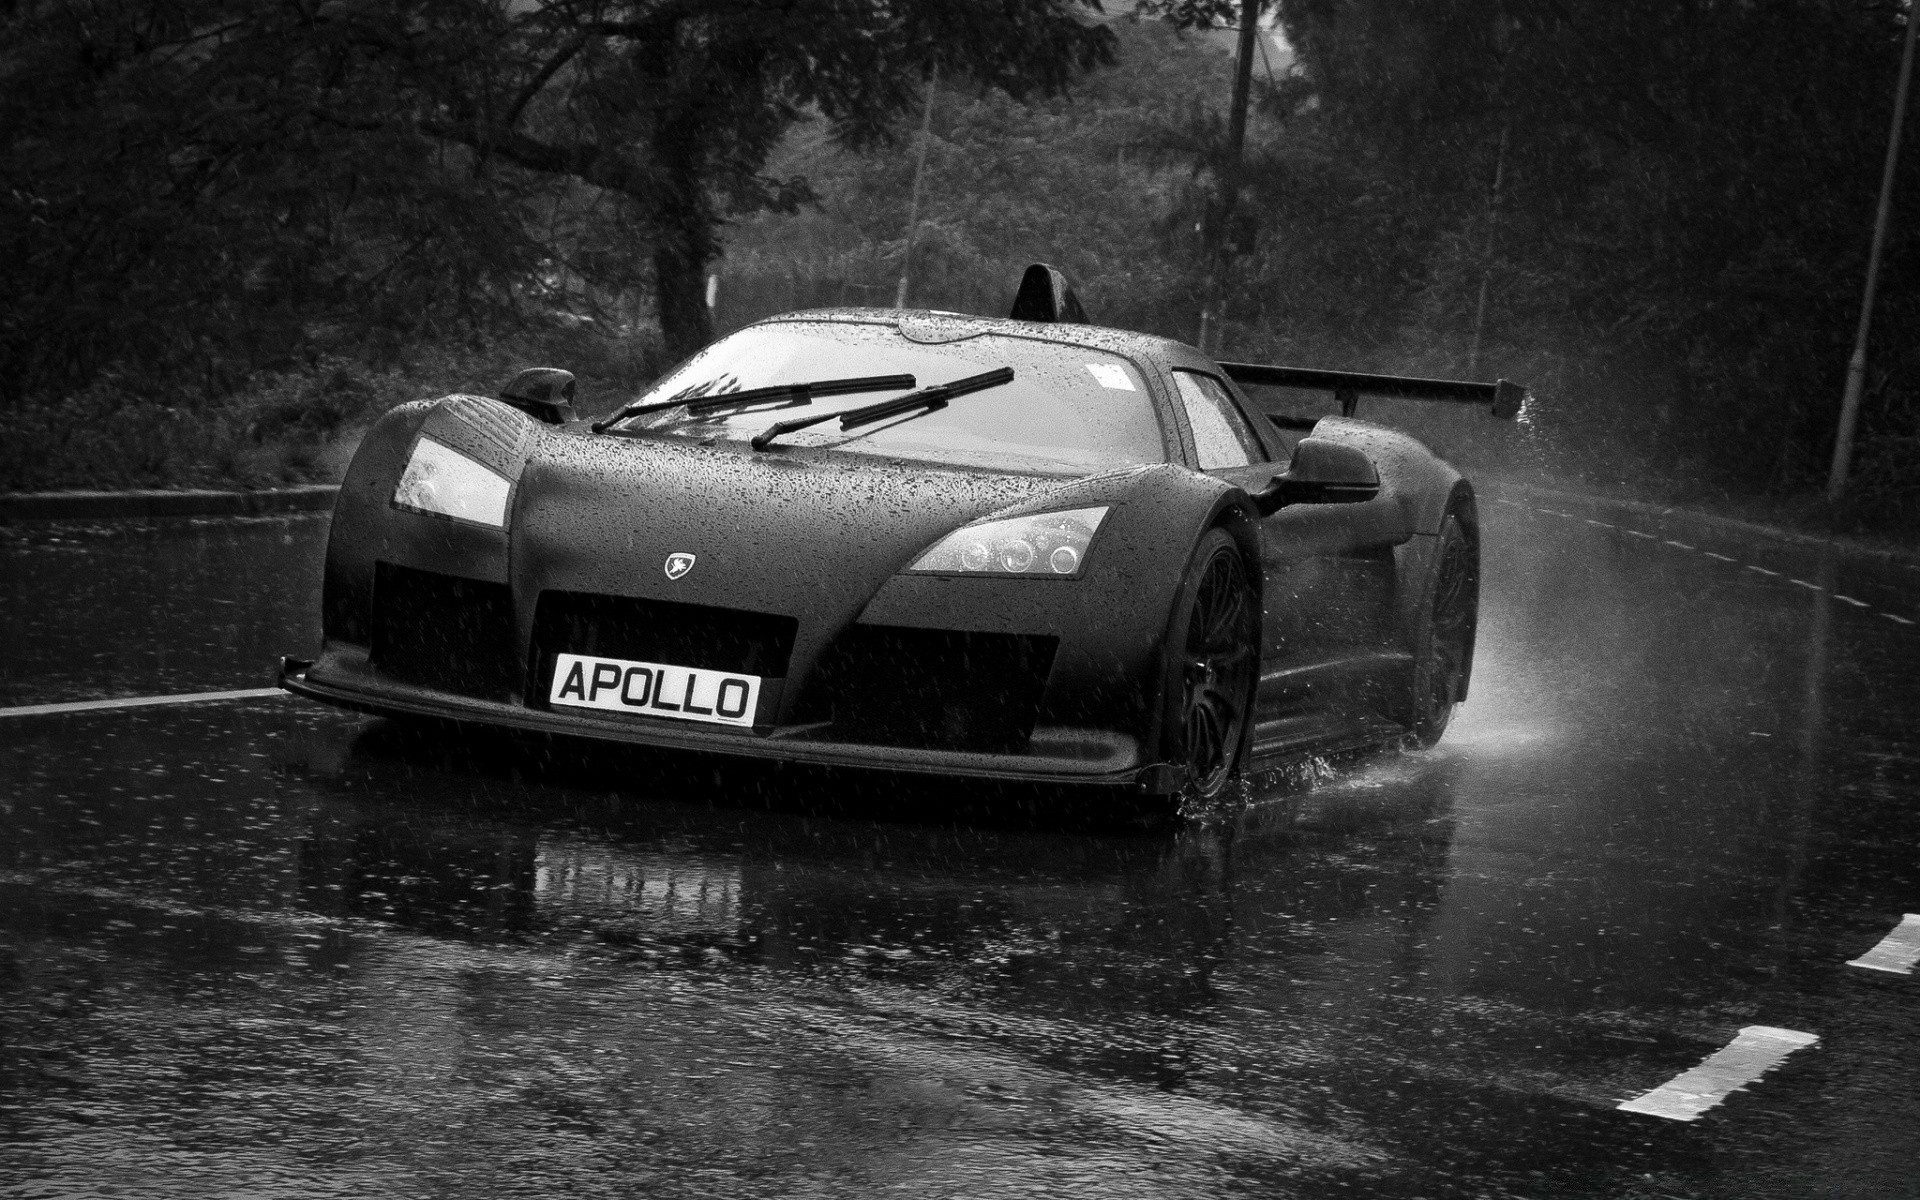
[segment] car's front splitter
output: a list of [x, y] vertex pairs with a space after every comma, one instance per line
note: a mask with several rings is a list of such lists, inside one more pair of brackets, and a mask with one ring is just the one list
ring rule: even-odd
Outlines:
[[370, 714], [420, 716], [553, 735], [749, 758], [905, 773], [1027, 782], [1117, 787], [1152, 795], [1171, 794], [1181, 781], [1178, 773], [1163, 764], [1143, 764], [1133, 739], [1094, 731], [1062, 741], [1076, 752], [1068, 754], [1004, 754], [877, 745], [821, 740], [813, 727], [776, 728], [769, 731], [713, 733], [660, 719], [602, 719], [590, 715], [537, 710], [514, 704], [477, 699], [380, 678], [357, 663], [281, 659], [278, 686], [308, 698]]

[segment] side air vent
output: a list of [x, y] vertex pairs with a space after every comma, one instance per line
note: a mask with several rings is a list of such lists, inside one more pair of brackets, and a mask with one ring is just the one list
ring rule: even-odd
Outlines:
[[837, 638], [821, 662], [794, 715], [795, 722], [830, 721], [832, 740], [919, 748], [1014, 753], [1026, 750], [1057, 645], [1056, 638], [856, 625]]
[[382, 561], [376, 563], [370, 655], [374, 668], [397, 681], [487, 700], [508, 701], [518, 686], [523, 659], [516, 644], [511, 592], [508, 586], [414, 569]]

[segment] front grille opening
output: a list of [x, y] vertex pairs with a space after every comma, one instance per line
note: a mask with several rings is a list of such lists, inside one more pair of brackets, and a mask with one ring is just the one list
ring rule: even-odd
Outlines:
[[555, 656], [566, 653], [658, 663], [703, 670], [777, 678], [785, 677], [798, 623], [794, 617], [658, 600], [546, 590], [537, 603], [531, 649], [533, 686], [528, 703], [549, 708], [547, 697]]
[[370, 654], [371, 664], [383, 674], [401, 682], [488, 700], [509, 701], [519, 685], [521, 656], [516, 644], [511, 590], [506, 584], [485, 582], [420, 570], [381, 561], [376, 564]]
[[795, 723], [829, 721], [831, 739], [893, 746], [1016, 754], [1026, 750], [1057, 646], [1054, 637], [854, 625], [832, 644], [795, 709]]

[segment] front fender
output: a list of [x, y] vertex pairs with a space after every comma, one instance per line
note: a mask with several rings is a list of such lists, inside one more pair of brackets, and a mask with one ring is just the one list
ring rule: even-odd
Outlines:
[[1089, 548], [1086, 569], [1078, 579], [896, 574], [879, 588], [857, 619], [866, 624], [1052, 636], [1059, 642], [1037, 720], [1042, 724], [1108, 729], [1137, 736], [1146, 747], [1154, 745], [1159, 733], [1162, 648], [1193, 544], [1212, 525], [1223, 524], [1246, 551], [1249, 568], [1258, 575], [1259, 557], [1251, 503], [1242, 489], [1177, 466], [1163, 465], [1085, 479], [994, 514], [989, 519], [1098, 504], [1112, 508]]
[[[322, 604], [323, 632], [327, 638], [365, 645], [370, 642], [376, 561], [402, 562], [419, 569], [486, 582], [507, 582], [508, 533], [393, 507], [391, 500], [414, 444], [423, 429], [465, 453], [484, 459], [501, 458], [518, 460], [540, 427], [519, 411], [489, 398], [456, 395], [400, 405], [384, 414], [366, 433], [350, 464], [335, 504], [329, 536]], [[517, 475], [518, 461], [502, 462], [507, 471]]]

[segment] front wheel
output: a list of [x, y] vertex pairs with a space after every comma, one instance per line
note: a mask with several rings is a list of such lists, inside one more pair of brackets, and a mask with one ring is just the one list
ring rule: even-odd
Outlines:
[[1475, 639], [1479, 583], [1478, 550], [1456, 513], [1447, 514], [1415, 633], [1414, 666], [1410, 712], [1411, 740], [1422, 749], [1436, 744], [1447, 729], [1455, 704], [1465, 698]]
[[1228, 534], [1215, 528], [1202, 538], [1189, 564], [1163, 654], [1167, 707], [1164, 721], [1163, 750], [1165, 761], [1185, 768], [1186, 779], [1178, 798], [1182, 811], [1218, 803], [1241, 784], [1242, 758], [1248, 737], [1259, 662], [1260, 607], [1258, 594], [1238, 547]]

